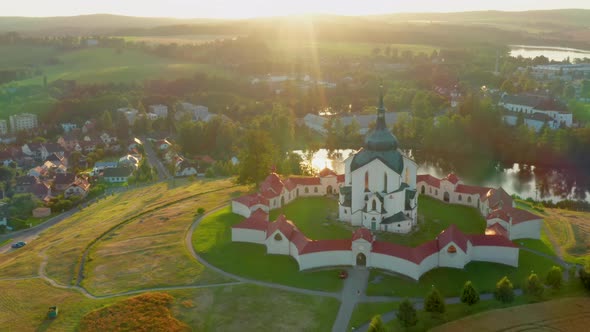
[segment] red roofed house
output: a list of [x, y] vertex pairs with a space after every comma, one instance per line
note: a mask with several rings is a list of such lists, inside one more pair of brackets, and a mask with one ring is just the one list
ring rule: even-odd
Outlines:
[[257, 209], [246, 219], [238, 224], [232, 226], [232, 241], [237, 242], [246, 242], [264, 244], [266, 237], [266, 231], [269, 227], [268, 216], [268, 212], [261, 209]]
[[264, 210], [267, 214], [269, 211], [269, 203], [267, 198], [262, 195], [258, 193], [248, 195], [237, 198], [232, 201], [232, 212], [241, 215], [245, 217], [250, 217], [253, 212], [259, 209]]

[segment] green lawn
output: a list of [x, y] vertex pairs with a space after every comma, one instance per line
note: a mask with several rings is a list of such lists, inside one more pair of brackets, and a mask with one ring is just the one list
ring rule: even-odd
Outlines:
[[55, 47], [22, 45], [3, 45], [0, 48], [0, 69], [5, 68], [12, 68], [28, 66], [39, 66], [45, 64], [50, 59], [59, 53]]
[[381, 315], [385, 313], [393, 311], [398, 309], [399, 303], [397, 302], [381, 302], [379, 303], [358, 303], [355, 308], [349, 322], [348, 331], [354, 331], [353, 329], [369, 321], [376, 315]]
[[337, 278], [337, 271], [331, 271], [299, 272], [297, 262], [289, 256], [279, 255], [267, 255], [265, 246], [251, 243], [231, 243], [231, 226], [243, 220], [241, 216], [232, 213], [230, 206], [223, 209], [209, 215], [203, 219], [193, 235], [193, 245], [196, 251], [207, 261], [217, 267], [234, 274], [249, 278], [316, 290], [337, 291], [341, 289], [342, 281]]
[[436, 199], [428, 197], [420, 194], [418, 202], [419, 225], [419, 229], [409, 234], [397, 234], [386, 232], [381, 232], [377, 234], [377, 240], [392, 242], [408, 246], [417, 246], [433, 239], [452, 224], [456, 224], [459, 229], [468, 234], [470, 233], [483, 234], [486, 227], [486, 222], [477, 209], [464, 206], [447, 204]]
[[[445, 297], [458, 296], [465, 282], [471, 280], [476, 288], [481, 292], [492, 292], [497, 281], [504, 276], [508, 276], [516, 287], [521, 287], [532, 270], [543, 277], [555, 263], [549, 259], [521, 250], [519, 256], [519, 267], [515, 268], [506, 265], [484, 262], [472, 262], [465, 266], [466, 269], [438, 268], [425, 273], [418, 282], [405, 277], [397, 276], [377, 270], [371, 271], [367, 292], [368, 295], [384, 295], [408, 297], [425, 297], [432, 285], [436, 286]], [[374, 282], [376, 277], [382, 278], [378, 283]]]
[[338, 213], [338, 203], [336, 200], [323, 197], [315, 197], [311, 198], [300, 198], [285, 206], [284, 208], [271, 211], [269, 217], [272, 222], [280, 215], [283, 214], [290, 220], [310, 239], [342, 239], [351, 238], [352, 234], [352, 228], [346, 223], [337, 221]]

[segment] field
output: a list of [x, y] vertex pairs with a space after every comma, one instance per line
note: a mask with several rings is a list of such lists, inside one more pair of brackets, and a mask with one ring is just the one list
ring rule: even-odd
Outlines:
[[590, 213], [586, 212], [581, 212], [566, 210], [545, 208], [545, 224], [550, 232], [556, 240], [560, 248], [561, 253], [566, 260], [574, 262], [581, 263], [590, 256], [590, 225], [588, 222], [590, 219]]
[[496, 310], [475, 315], [468, 317], [443, 325], [432, 330], [438, 332], [454, 331], [452, 332], [469, 331], [580, 331], [585, 331], [590, 323], [590, 298], [567, 298], [546, 302], [526, 305]]
[[193, 244], [195, 251], [211, 264], [228, 272], [244, 277], [297, 287], [328, 291], [339, 291], [343, 283], [337, 276], [337, 271], [330, 270], [326, 271], [304, 272], [299, 272], [297, 263], [292, 257], [281, 255], [266, 255], [266, 248], [262, 245], [247, 243], [231, 242], [231, 226], [239, 222], [245, 218], [231, 212], [231, 207], [226, 207], [205, 217], [195, 231], [193, 235]]
[[[89, 311], [100, 308], [114, 301], [118, 298], [98, 300], [92, 300], [87, 298], [75, 291], [57, 289], [49, 285], [40, 279], [30, 279], [32, 280], [9, 281], [0, 281], [0, 331], [73, 331], [77, 329], [80, 318]], [[56, 304], [59, 308], [59, 315], [57, 319], [50, 321], [45, 319], [48, 307]]]
[[148, 44], [166, 44], [175, 43], [180, 45], [185, 44], [201, 44], [219, 40], [235, 38], [235, 35], [169, 35], [167, 36], [127, 36], [123, 37], [126, 41], [137, 42], [144, 42]]
[[[218, 180], [214, 181], [200, 181], [179, 186], [169, 189], [167, 184], [162, 183], [110, 196], [84, 209], [41, 234], [38, 238], [32, 241], [25, 247], [19, 250], [8, 253], [0, 257], [0, 277], [25, 277], [38, 275], [39, 266], [46, 256], [47, 263], [46, 272], [48, 276], [63, 284], [70, 284], [75, 283], [77, 276], [77, 269], [84, 250], [93, 241], [113, 227], [127, 220], [134, 219], [140, 214], [197, 194], [220, 188], [233, 186], [230, 180]], [[176, 252], [182, 257], [186, 257], [186, 251]], [[240, 188], [236, 187], [232, 192], [240, 192]]]
[[[158, 57], [135, 50], [124, 50], [120, 52], [110, 48], [88, 48], [79, 50], [56, 54], [46, 51], [31, 57], [29, 61], [22, 61], [15, 57], [10, 61], [4, 60], [4, 66], [10, 67], [16, 64], [27, 64], [39, 66], [43, 70], [43, 75], [28, 79], [17, 82], [21, 85], [42, 85], [45, 74], [49, 83], [59, 79], [76, 80], [81, 83], [105, 83], [109, 82], [120, 83], [138, 82], [149, 79], [172, 79], [193, 76], [197, 71], [213, 75], [227, 77], [230, 73], [215, 66]], [[46, 59], [53, 55], [60, 61], [57, 65], [46, 65]], [[22, 49], [11, 50], [15, 53], [27, 51], [26, 47], [18, 47]]]
[[459, 229], [467, 234], [473, 233], [480, 234], [484, 233], [486, 225], [485, 219], [481, 215], [475, 208], [457, 205], [452, 205], [444, 203], [436, 199], [421, 195], [418, 202], [419, 225], [419, 229], [409, 234], [397, 234], [385, 232], [379, 232], [376, 239], [413, 247], [436, 238], [441, 232], [452, 224], [456, 224]]
[[238, 189], [226, 181], [216, 181], [209, 184], [201, 184], [201, 188], [195, 189], [194, 193], [206, 191], [216, 188], [227, 188], [222, 190], [196, 197], [185, 202], [168, 206], [135, 219], [108, 234], [94, 245], [90, 251], [84, 273], [86, 277], [81, 284], [95, 294], [107, 294], [143, 288], [167, 285], [182, 285], [226, 282], [230, 280], [211, 271], [192, 259], [185, 247], [183, 241], [186, 230], [194, 220], [198, 208], [203, 208], [208, 211], [225, 203]]
[[459, 296], [465, 282], [471, 280], [476, 288], [481, 292], [492, 292], [497, 281], [504, 276], [508, 276], [516, 288], [522, 286], [526, 277], [533, 271], [543, 277], [555, 263], [549, 259], [521, 250], [519, 255], [519, 267], [515, 268], [506, 265], [483, 262], [472, 262], [466, 265], [464, 270], [448, 268], [437, 268], [424, 274], [419, 281], [376, 270], [372, 271], [367, 289], [367, 295], [383, 295], [407, 297], [423, 297], [429, 292], [431, 285], [436, 286], [444, 297]]

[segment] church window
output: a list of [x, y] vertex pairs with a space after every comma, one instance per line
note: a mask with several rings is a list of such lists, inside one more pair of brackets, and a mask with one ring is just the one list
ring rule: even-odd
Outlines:
[[462, 201], [462, 195], [459, 195], [458, 198], [459, 201]]
[[314, 190], [315, 193], [318, 193], [318, 187], [315, 187]]
[[451, 247], [450, 245], [447, 251], [449, 253], [456, 253], [457, 251], [455, 246], [451, 245]]
[[438, 195], [438, 190], [435, 190], [435, 195]]
[[384, 173], [383, 184], [383, 191], [386, 192], [388, 191], [387, 186], [388, 188], [387, 183], [387, 173]]
[[369, 191], [369, 175], [368, 170], [365, 174], [365, 192]]
[[275, 237], [274, 238], [275, 241], [281, 241], [282, 239], [282, 237], [280, 233], [276, 233]]
[[373, 200], [372, 203], [372, 210], [377, 210], [377, 207], [376, 200]]
[[384, 225], [384, 230], [387, 231], [388, 229], [388, 225]]
[[309, 193], [309, 188], [307, 187], [305, 187], [305, 192], [306, 194]]
[[468, 195], [467, 202], [469, 203], [473, 202], [472, 201], [471, 197], [469, 196]]
[[406, 167], [405, 174], [405, 182], [407, 183], [411, 182], [409, 180], [409, 171], [408, 167]]
[[429, 193], [432, 194], [432, 188], [429, 188]]

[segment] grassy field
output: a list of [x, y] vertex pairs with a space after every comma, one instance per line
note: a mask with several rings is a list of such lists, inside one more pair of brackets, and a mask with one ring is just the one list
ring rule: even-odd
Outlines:
[[213, 75], [227, 77], [231, 74], [227, 71], [211, 65], [192, 63], [172, 59], [162, 58], [135, 50], [124, 50], [119, 53], [115, 49], [105, 48], [89, 48], [59, 54], [58, 58], [61, 63], [53, 65], [40, 64], [44, 75], [17, 82], [21, 85], [43, 85], [43, 76], [47, 75], [48, 83], [59, 79], [76, 80], [81, 83], [132, 82], [138, 82], [148, 79], [172, 79], [193, 76], [197, 71]]
[[5, 68], [12, 68], [28, 66], [39, 66], [47, 63], [48, 60], [60, 53], [54, 47], [38, 46], [27, 46], [21, 45], [17, 46], [11, 45], [3, 45], [0, 49], [0, 69]]
[[581, 331], [586, 330], [590, 321], [590, 298], [585, 297], [583, 298], [566, 298], [540, 303], [531, 304], [496, 310], [475, 315], [451, 322], [433, 329], [432, 331], [440, 332], [453, 331], [451, 332], [470, 331]]
[[351, 238], [353, 229], [348, 223], [344, 223], [337, 221], [338, 213], [338, 203], [336, 200], [322, 197], [314, 197], [312, 198], [300, 198], [287, 205], [282, 209], [278, 209], [270, 212], [269, 219], [273, 222], [280, 214], [284, 214], [288, 219], [293, 221], [300, 231], [302, 231], [309, 239], [340, 239]]
[[558, 243], [563, 256], [566, 260], [579, 263], [583, 263], [590, 255], [590, 225], [588, 222], [590, 219], [590, 213], [566, 210], [545, 208], [545, 224]]
[[[0, 281], [0, 331], [73, 331], [77, 330], [80, 319], [89, 311], [100, 308], [111, 303], [117, 299], [92, 300], [85, 297], [78, 292], [53, 288], [40, 279], [12, 281]], [[57, 319], [51, 321], [46, 319], [48, 307], [56, 304], [59, 308], [59, 315]]]
[[171, 291], [170, 294], [176, 297], [176, 303], [172, 309], [175, 316], [186, 323], [195, 331], [298, 331], [330, 331], [339, 307], [339, 301], [335, 299], [305, 295], [252, 285], [236, 285], [221, 287], [195, 290], [179, 291]]
[[517, 288], [523, 285], [525, 278], [533, 271], [543, 277], [554, 264], [551, 260], [520, 250], [519, 267], [515, 268], [506, 265], [483, 262], [472, 262], [466, 265], [463, 270], [450, 268], [438, 268], [425, 273], [418, 282], [408, 278], [387, 273], [383, 271], [375, 270], [371, 271], [367, 292], [368, 295], [383, 295], [409, 297], [423, 297], [429, 292], [431, 285], [435, 285], [444, 297], [458, 296], [465, 282], [471, 280], [476, 288], [481, 292], [492, 292], [497, 281], [504, 276], [508, 276]]
[[[230, 180], [213, 180], [215, 181], [180, 182], [176, 188], [168, 188], [169, 184], [161, 183], [129, 191], [106, 198], [84, 209], [42, 233], [39, 237], [20, 250], [11, 252], [0, 257], [0, 277], [20, 277], [37, 275], [39, 265], [42, 260], [41, 253], [46, 253], [48, 261], [46, 272], [50, 277], [63, 284], [70, 284], [74, 282], [77, 275], [77, 269], [81, 256], [87, 245], [114, 226], [143, 212], [189, 197], [198, 193], [233, 185]], [[176, 240], [182, 241], [182, 238]]]
[[234, 274], [249, 278], [316, 290], [335, 291], [340, 290], [342, 282], [337, 276], [337, 271], [299, 272], [298, 265], [294, 259], [288, 256], [280, 255], [266, 255], [266, 248], [262, 245], [247, 243], [235, 243], [231, 241], [231, 226], [239, 222], [245, 218], [231, 212], [231, 208], [227, 207], [205, 217], [195, 231], [193, 235], [193, 244], [196, 251], [207, 261], [217, 267]]
[[123, 37], [126, 41], [139, 42], [144, 42], [148, 44], [166, 44], [175, 43], [179, 45], [186, 44], [201, 44], [219, 40], [235, 38], [235, 35], [170, 35], [168, 36], [127, 36]]
[[419, 229], [409, 234], [398, 234], [386, 232], [377, 233], [377, 239], [409, 246], [416, 246], [433, 239], [452, 224], [456, 224], [459, 229], [468, 234], [471, 233], [483, 234], [485, 230], [486, 224], [485, 220], [475, 208], [457, 205], [452, 205], [444, 203], [436, 199], [428, 197], [420, 194], [418, 203], [419, 225]]
[[[206, 268], [192, 259], [183, 242], [185, 232], [195, 218], [197, 209], [202, 207], [207, 211], [227, 202], [231, 195], [248, 189], [244, 187], [229, 187], [227, 189], [197, 197], [182, 203], [169, 206], [135, 219], [129, 223], [111, 233], [92, 247], [85, 269], [83, 285], [92, 292], [98, 294], [113, 293], [141, 288], [169, 285], [199, 284], [224, 282], [229, 280]], [[213, 182], [209, 185], [203, 186], [202, 190], [232, 185], [226, 182]]]

